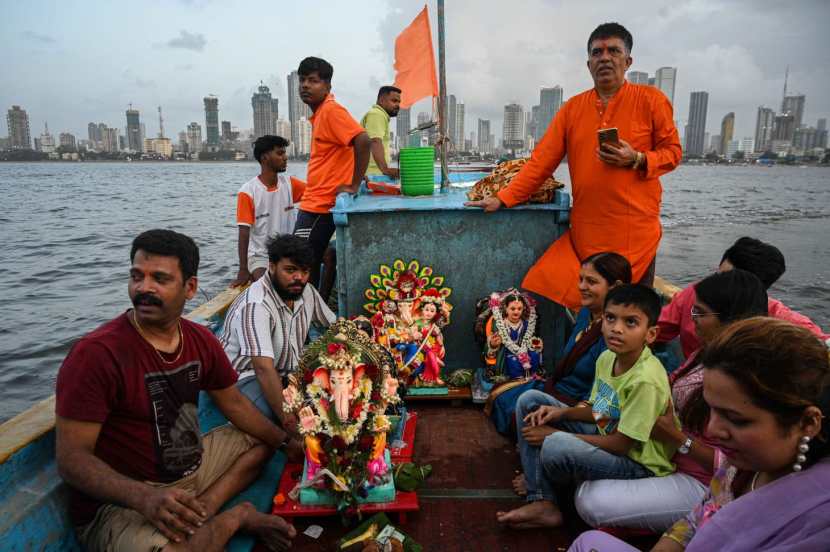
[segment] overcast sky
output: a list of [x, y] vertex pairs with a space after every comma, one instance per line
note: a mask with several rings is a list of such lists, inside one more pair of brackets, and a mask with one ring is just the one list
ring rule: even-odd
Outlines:
[[[287, 119], [285, 77], [307, 55], [323, 56], [335, 66], [333, 88], [337, 97], [358, 120], [374, 100], [378, 86], [393, 81], [393, 38], [421, 11], [422, 0], [319, 0], [315, 3], [268, 1], [225, 2], [206, 0], [133, 2], [128, 9], [121, 1], [49, 2], [4, 2], [0, 31], [0, 109], [17, 104], [28, 110], [33, 137], [41, 133], [45, 120], [53, 134], [67, 130], [85, 139], [87, 122], [103, 122], [123, 131], [128, 103], [139, 109], [149, 137], [158, 133], [157, 105], [163, 106], [166, 136], [174, 136], [192, 120], [204, 125], [203, 96], [213, 93], [219, 97], [220, 118], [242, 129], [252, 128], [251, 95], [262, 79], [279, 99], [281, 116]], [[690, 91], [709, 91], [707, 132], [719, 134], [721, 118], [730, 110], [736, 113], [736, 138], [753, 135], [757, 106], [780, 107], [785, 67], [790, 65], [789, 92], [806, 94], [805, 124], [815, 125], [817, 118], [830, 116], [830, 49], [827, 42], [830, 2], [761, 0], [638, 1], [446, 0], [447, 66], [448, 90], [466, 104], [466, 135], [475, 130], [477, 117], [492, 119], [493, 131], [500, 133], [504, 104], [516, 101], [528, 109], [539, 101], [539, 87], [561, 85], [567, 98], [592, 86], [586, 67], [586, 38], [599, 23], [617, 20], [634, 34], [633, 69], [654, 73], [661, 66], [678, 67], [674, 119], [686, 122]], [[435, 1], [428, 2], [437, 41]], [[430, 105], [421, 104], [413, 111], [428, 110]]]

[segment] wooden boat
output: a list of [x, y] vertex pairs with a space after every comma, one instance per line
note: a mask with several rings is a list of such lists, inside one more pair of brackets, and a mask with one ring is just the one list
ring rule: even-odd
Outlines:
[[[561, 227], [567, 219], [567, 198], [562, 198], [558, 207], [531, 206], [490, 215], [460, 207], [461, 197], [421, 198], [404, 204], [402, 198], [387, 198], [382, 201], [363, 196], [338, 204], [339, 285], [342, 316], [358, 312], [366, 276], [381, 262], [397, 256], [427, 259], [443, 270], [454, 289], [454, 320], [447, 333], [448, 368], [473, 367], [478, 359], [472, 343], [472, 305], [484, 292], [514, 284], [532, 261], [550, 241], [549, 232]], [[433, 465], [434, 473], [420, 492], [421, 512], [411, 516], [405, 529], [428, 550], [498, 549], [511, 550], [566, 547], [571, 535], [565, 530], [544, 533], [503, 531], [494, 524], [494, 512], [517, 502], [510, 488], [511, 469], [519, 465], [513, 445], [496, 433], [477, 405], [437, 402], [414, 405], [419, 414], [414, 461]], [[66, 510], [67, 489], [57, 474], [55, 456], [54, 395], [0, 426], [0, 540], [3, 550], [79, 551]], [[226, 310], [240, 290], [228, 289], [187, 315], [189, 319], [219, 329]], [[545, 312], [548, 343], [561, 342], [568, 325], [562, 309], [550, 308]], [[344, 532], [338, 521], [313, 520], [327, 527], [321, 542], [336, 541]], [[509, 258], [497, 253], [515, 236], [522, 236], [521, 244], [509, 246], [517, 253]], [[390, 235], [399, 238], [407, 234], [418, 239], [410, 245], [391, 247]], [[669, 298], [678, 289], [659, 280], [658, 287]], [[228, 549], [249, 550], [253, 542], [243, 540]], [[487, 247], [477, 246], [481, 235], [490, 235], [494, 241]], [[303, 535], [296, 541], [297, 550], [314, 542]], [[497, 267], [486, 274], [477, 274], [471, 267]], [[266, 475], [276, 487], [279, 471]], [[437, 243], [446, 243], [449, 247], [435, 248]]]

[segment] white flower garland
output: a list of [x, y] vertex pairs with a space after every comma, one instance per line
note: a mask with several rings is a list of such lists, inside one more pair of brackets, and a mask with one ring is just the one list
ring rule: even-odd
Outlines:
[[315, 384], [309, 384], [306, 389], [307, 394], [316, 414], [317, 421], [313, 430], [301, 432], [306, 433], [312, 433], [321, 432], [332, 437], [339, 435], [344, 439], [347, 444], [351, 444], [356, 439], [367, 419], [370, 409], [370, 400], [372, 388], [372, 381], [367, 377], [362, 379], [355, 397], [352, 402], [360, 401], [362, 404], [361, 409], [355, 421], [351, 423], [339, 421], [336, 428], [329, 418], [327, 409], [323, 408], [322, 401], [330, 398], [323, 388]]
[[[519, 359], [525, 358], [529, 359], [528, 353], [535, 331], [537, 317], [535, 309], [527, 305], [525, 301], [521, 302], [529, 309], [528, 324], [521, 342], [517, 344], [510, 338], [510, 334], [502, 315], [500, 301], [498, 306], [492, 309], [492, 315], [499, 335], [504, 346]], [[530, 361], [523, 362], [523, 366], [526, 370], [530, 368]]]

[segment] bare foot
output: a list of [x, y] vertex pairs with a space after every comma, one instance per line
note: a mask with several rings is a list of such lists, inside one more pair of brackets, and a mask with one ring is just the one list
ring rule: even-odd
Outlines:
[[278, 516], [260, 513], [250, 503], [242, 504], [243, 510], [240, 529], [256, 536], [271, 552], [281, 552], [290, 549], [292, 540], [296, 535], [296, 529], [282, 518]]
[[497, 512], [497, 521], [515, 529], [544, 528], [555, 528], [561, 526], [563, 522], [562, 514], [556, 506], [550, 501], [544, 500], [529, 503], [519, 508], [506, 512]]
[[519, 473], [512, 481], [513, 489], [516, 494], [523, 497], [527, 495], [527, 486], [525, 477], [523, 473]]

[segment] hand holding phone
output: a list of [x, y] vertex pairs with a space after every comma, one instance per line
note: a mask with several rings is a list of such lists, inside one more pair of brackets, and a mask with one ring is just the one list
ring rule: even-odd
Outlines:
[[618, 129], [615, 127], [612, 128], [600, 129], [597, 132], [599, 146], [601, 150], [603, 144], [607, 143], [612, 144], [616, 146], [620, 145], [618, 134]]

